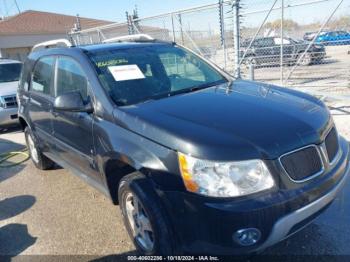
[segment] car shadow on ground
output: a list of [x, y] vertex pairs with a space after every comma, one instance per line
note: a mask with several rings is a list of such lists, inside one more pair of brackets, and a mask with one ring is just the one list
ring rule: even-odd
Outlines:
[[[20, 172], [22, 171], [25, 166], [25, 163], [20, 163], [19, 162], [22, 162], [20, 161], [26, 158], [26, 156], [24, 155], [19, 155], [7, 160], [3, 160], [7, 157], [7, 153], [21, 151], [25, 150], [26, 147], [23, 145], [6, 139], [0, 138], [0, 183], [14, 176]], [[13, 165], [14, 163], [15, 162], [17, 162], [20, 164], [17, 164]], [[12, 165], [14, 166], [8, 167], [8, 165]]]
[[20, 126], [18, 125], [14, 125], [16, 126], [0, 127], [0, 135], [3, 134], [5, 134], [15, 132], [22, 132], [22, 130]]
[[36, 238], [31, 236], [28, 231], [27, 225], [14, 223], [10, 224], [4, 226], [0, 228], [0, 261], [11, 261], [11, 258], [21, 253], [36, 242]]
[[17, 143], [7, 139], [1, 138], [0, 139], [0, 154], [5, 153], [11, 151], [20, 151], [25, 149], [26, 147], [25, 145]]
[[3, 220], [8, 219], [17, 215], [27, 210], [33, 206], [36, 201], [35, 197], [30, 195], [20, 195], [22, 196], [17, 196], [9, 198], [4, 199], [0, 201], [0, 221]]
[[[0, 261], [11, 261], [11, 258], [19, 254], [25, 250], [36, 242], [36, 238], [32, 237], [28, 232], [27, 225], [14, 223], [0, 227]], [[24, 212], [33, 206], [36, 200], [34, 196], [28, 195], [24, 195], [20, 196], [11, 197], [0, 201], [0, 221], [14, 217]]]

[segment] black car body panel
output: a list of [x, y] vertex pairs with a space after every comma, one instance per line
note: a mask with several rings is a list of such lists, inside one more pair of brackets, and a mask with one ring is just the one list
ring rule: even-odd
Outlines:
[[[280, 63], [281, 53], [281, 44], [276, 42], [276, 37], [261, 37], [254, 40], [249, 49], [248, 50], [249, 44], [253, 40], [249, 39], [243, 42], [241, 50], [241, 58], [245, 52], [244, 62], [250, 61], [254, 57], [256, 65], [268, 64], [272, 64]], [[284, 63], [292, 64], [297, 62], [299, 56], [305, 52], [311, 56], [311, 62], [319, 62], [326, 56], [326, 52], [324, 46], [319, 44], [312, 44], [309, 48], [309, 43], [305, 41], [299, 41], [288, 38], [284, 38], [284, 40], [289, 42], [283, 44], [283, 59]]]
[[[150, 139], [175, 150], [203, 159], [224, 160], [241, 160], [258, 158], [267, 159], [274, 159], [285, 153], [302, 146], [320, 142], [325, 133], [331, 124], [329, 114], [325, 106], [314, 98], [301, 94], [293, 93], [264, 84], [237, 80], [232, 85], [225, 84], [185, 95], [172, 97], [129, 107], [121, 108], [122, 113], [115, 111], [115, 117], [121, 122], [120, 124]], [[208, 141], [208, 137], [215, 138]]]
[[[135, 48], [148, 45], [172, 45], [167, 43], [122, 43], [74, 48], [58, 48], [32, 53], [25, 63], [18, 93], [19, 101], [19, 115], [21, 123], [30, 127], [43, 153], [60, 165], [69, 169], [108, 196], [117, 204], [117, 186], [121, 177], [133, 171], [139, 171], [148, 178], [169, 216], [177, 238], [181, 240], [182, 250], [198, 253], [208, 251], [224, 254], [256, 251], [268, 239], [274, 226], [281, 218], [315, 202], [340, 184], [349, 171], [349, 145], [343, 138], [339, 139], [339, 157], [334, 167], [327, 164], [323, 173], [312, 179], [300, 182], [291, 181], [278, 159], [286, 153], [312, 144], [320, 148], [334, 124], [327, 107], [314, 97], [300, 92], [261, 83], [230, 79], [225, 72], [221, 73], [230, 81], [197, 91], [146, 101], [128, 106], [116, 106], [103, 88], [94, 66], [86, 53], [124, 48]], [[203, 196], [187, 191], [181, 176], [178, 159], [178, 151], [204, 160], [221, 161], [234, 161], [260, 159], [266, 164], [275, 182], [274, 187], [268, 190], [240, 197], [219, 198]], [[31, 91], [33, 69], [38, 60], [45, 56], [69, 57], [78, 62], [88, 78], [88, 93], [94, 112], [59, 112], [54, 109], [55, 79], [51, 84], [51, 97]], [[241, 247], [231, 237], [238, 228], [255, 227], [260, 229], [262, 237], [258, 243], [250, 247]]]

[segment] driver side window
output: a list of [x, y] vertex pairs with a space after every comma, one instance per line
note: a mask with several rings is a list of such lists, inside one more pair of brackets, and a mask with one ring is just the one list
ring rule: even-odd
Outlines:
[[88, 94], [88, 80], [84, 72], [81, 67], [76, 61], [69, 57], [62, 56], [58, 58], [57, 67], [57, 77], [56, 92], [56, 96], [58, 96], [67, 93], [78, 91], [81, 95], [84, 100], [87, 100]]

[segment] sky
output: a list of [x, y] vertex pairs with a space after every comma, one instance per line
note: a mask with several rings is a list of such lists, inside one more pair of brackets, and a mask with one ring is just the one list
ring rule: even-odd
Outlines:
[[[135, 6], [137, 6], [140, 17], [146, 17], [195, 6], [218, 2], [218, 0], [122, 0], [16, 0], [21, 11], [28, 10], [38, 10], [66, 14], [74, 16], [78, 14], [82, 17], [86, 17], [106, 20], [116, 22], [126, 22], [125, 10], [131, 13]], [[301, 24], [324, 21], [336, 5], [341, 0], [284, 0], [285, 5], [294, 5], [300, 3], [319, 1], [320, 3], [304, 6], [289, 8], [285, 9], [285, 18], [294, 20]], [[205, 23], [205, 26], [216, 27], [218, 22], [218, 16], [216, 12], [212, 12], [207, 14], [203, 13], [200, 15], [191, 14], [187, 16], [186, 26], [194, 28], [195, 27], [201, 28]], [[242, 12], [248, 12], [256, 10], [268, 10], [274, 0], [241, 0], [242, 6]], [[242, 22], [247, 26], [258, 26], [264, 19], [266, 12], [254, 14], [243, 17]], [[0, 15], [13, 14], [17, 12], [14, 0], [0, 0]], [[350, 0], [344, 0], [341, 8], [337, 11], [336, 16], [344, 14], [350, 15]], [[271, 13], [268, 21], [280, 18], [280, 10], [276, 10]], [[281, 4], [281, 0], [279, 0], [276, 5], [278, 8]], [[154, 21], [156, 24], [160, 21]]]
[[[78, 14], [83, 17], [95, 18], [119, 22], [123, 22], [126, 20], [125, 15], [125, 11], [132, 12], [136, 4], [139, 10], [140, 16], [150, 16], [179, 9], [217, 2], [216, 0], [192, 0], [188, 1], [180, 0], [107, 0], [17, 0], [18, 5], [22, 11], [30, 9], [74, 15]], [[0, 0], [5, 2], [7, 6], [7, 9], [11, 9], [11, 13], [16, 11], [13, 0]], [[2, 7], [2, 11], [5, 9], [4, 2], [0, 7]]]

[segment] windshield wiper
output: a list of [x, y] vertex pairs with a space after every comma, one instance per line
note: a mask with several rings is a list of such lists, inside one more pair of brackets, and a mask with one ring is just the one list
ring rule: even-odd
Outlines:
[[222, 84], [227, 82], [227, 80], [223, 79], [216, 81], [199, 85], [184, 89], [172, 92], [169, 93], [169, 96], [171, 96], [180, 94], [194, 92], [203, 89], [215, 86], [215, 85]]
[[175, 91], [158, 94], [148, 98], [148, 99], [139, 102], [136, 104], [141, 104], [167, 97], [173, 96], [181, 94], [193, 92], [203, 89], [211, 87], [216, 85], [221, 84], [228, 82], [226, 79], [222, 79], [220, 80], [195, 86], [188, 88]]

